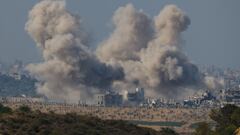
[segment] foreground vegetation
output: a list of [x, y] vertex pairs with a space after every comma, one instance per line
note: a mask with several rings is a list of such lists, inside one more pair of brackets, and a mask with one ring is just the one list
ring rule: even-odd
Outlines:
[[211, 110], [210, 117], [214, 122], [215, 120], [215, 126], [211, 126], [210, 124], [205, 122], [199, 123], [198, 127], [196, 129], [194, 134], [197, 135], [240, 135], [240, 107], [238, 107], [234, 105], [227, 105], [222, 108], [218, 109]]
[[[129, 123], [125, 121], [115, 120], [102, 120], [95, 117], [78, 115], [74, 113], [64, 114], [66, 115], [56, 114], [54, 112], [44, 113], [37, 111], [32, 111], [28, 106], [22, 106], [15, 110], [13, 110], [0, 104], [0, 135], [58, 135], [178, 135], [174, 130], [167, 128], [163, 128], [160, 132], [147, 128], [139, 127], [133, 124]], [[226, 105], [225, 107], [218, 109], [211, 110], [210, 117], [214, 122], [214, 124], [211, 124], [204, 122], [197, 124], [197, 128], [195, 130], [194, 135], [240, 135], [240, 107], [233, 105]]]
[[139, 127], [135, 125], [123, 121], [109, 120], [101, 120], [97, 118], [88, 116], [84, 116], [78, 115], [73, 113], [64, 115], [56, 114], [52, 112], [48, 113], [43, 113], [39, 111], [32, 111], [28, 106], [22, 106], [16, 110], [12, 111], [10, 108], [0, 105], [0, 134], [7, 135], [13, 135], [11, 134], [20, 135], [177, 135], [177, 133], [170, 129], [166, 128], [163, 129], [159, 132], [155, 131], [151, 129]]

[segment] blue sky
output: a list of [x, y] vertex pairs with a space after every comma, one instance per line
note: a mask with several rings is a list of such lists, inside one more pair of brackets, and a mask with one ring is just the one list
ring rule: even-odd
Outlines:
[[[148, 0], [90, 0], [69, 0], [67, 3], [67, 8], [72, 12], [80, 15], [87, 30], [91, 33], [93, 41], [93, 47], [108, 37], [112, 30], [111, 23], [111, 18], [115, 10], [120, 6], [126, 5], [128, 3], [132, 3], [137, 9], [141, 9], [150, 16], [156, 16], [163, 7], [167, 4], [175, 4], [187, 13], [191, 20], [191, 24], [188, 30], [184, 32], [183, 37], [186, 42], [184, 46], [184, 50], [191, 60], [193, 62], [197, 64], [215, 65], [223, 67], [231, 67], [236, 68], [240, 67], [240, 52], [239, 54], [240, 46], [240, 0], [201, 0], [197, 1], [193, 0]], [[25, 31], [24, 26], [27, 19], [28, 12], [37, 1], [38, 0], [23, 0], [19, 1], [15, 0], [0, 0], [0, 61], [10, 63], [18, 59], [22, 60], [25, 62], [36, 62], [41, 60], [40, 51], [36, 48], [35, 44]]]

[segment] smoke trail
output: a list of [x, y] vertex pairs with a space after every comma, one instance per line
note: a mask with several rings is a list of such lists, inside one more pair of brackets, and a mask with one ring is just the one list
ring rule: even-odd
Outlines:
[[79, 17], [68, 12], [65, 8], [65, 1], [54, 1], [44, 0], [33, 7], [29, 14], [29, 19], [26, 25], [26, 30], [36, 43], [39, 48], [41, 48], [44, 60], [42, 63], [36, 64], [31, 64], [26, 68], [42, 82], [38, 84], [38, 92], [47, 96], [52, 97], [66, 99], [71, 98], [71, 100], [76, 100], [83, 95], [91, 94], [93, 90], [110, 87], [113, 80], [121, 80], [124, 76], [122, 69], [118, 67], [113, 67], [100, 62], [88, 48], [87, 43], [87, 35], [83, 31], [80, 26], [81, 23]]

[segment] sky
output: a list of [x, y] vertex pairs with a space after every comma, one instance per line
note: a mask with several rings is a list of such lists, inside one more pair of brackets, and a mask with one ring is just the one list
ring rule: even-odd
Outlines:
[[[183, 33], [183, 37], [185, 41], [184, 48], [185, 52], [193, 63], [203, 65], [215, 65], [221, 67], [240, 68], [240, 52], [239, 54], [240, 46], [240, 7], [240, 0], [201, 0], [197, 1], [189, 0], [131, 0], [67, 0], [67, 9], [71, 11], [72, 13], [80, 15], [86, 30], [90, 33], [92, 41], [92, 46], [96, 46], [105, 39], [107, 39], [113, 29], [111, 22], [111, 18], [115, 10], [119, 7], [131, 3], [138, 9], [143, 11], [152, 17], [156, 16], [165, 5], [170, 4], [175, 4], [184, 11], [191, 18], [191, 24], [186, 32]], [[29, 36], [24, 29], [28, 17], [28, 13], [31, 9], [39, 0], [23, 0], [19, 1], [15, 0], [0, 0], [0, 62], [11, 63], [17, 59], [26, 62], [24, 63], [37, 62], [41, 60], [41, 56], [40, 52], [33, 41]]]

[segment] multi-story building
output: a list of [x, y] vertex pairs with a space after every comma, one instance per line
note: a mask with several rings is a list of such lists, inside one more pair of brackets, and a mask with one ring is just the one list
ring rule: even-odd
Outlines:
[[108, 92], [104, 94], [96, 94], [95, 97], [95, 104], [98, 106], [107, 106], [105, 107], [114, 106], [121, 106], [123, 101], [123, 96], [118, 93], [112, 92]]
[[144, 89], [142, 88], [136, 88], [135, 92], [130, 93], [132, 92], [130, 92], [127, 94], [127, 98], [129, 102], [140, 103], [144, 101]]
[[221, 100], [224, 102], [234, 104], [240, 105], [240, 85], [239, 87], [235, 87], [224, 90], [221, 91]]

